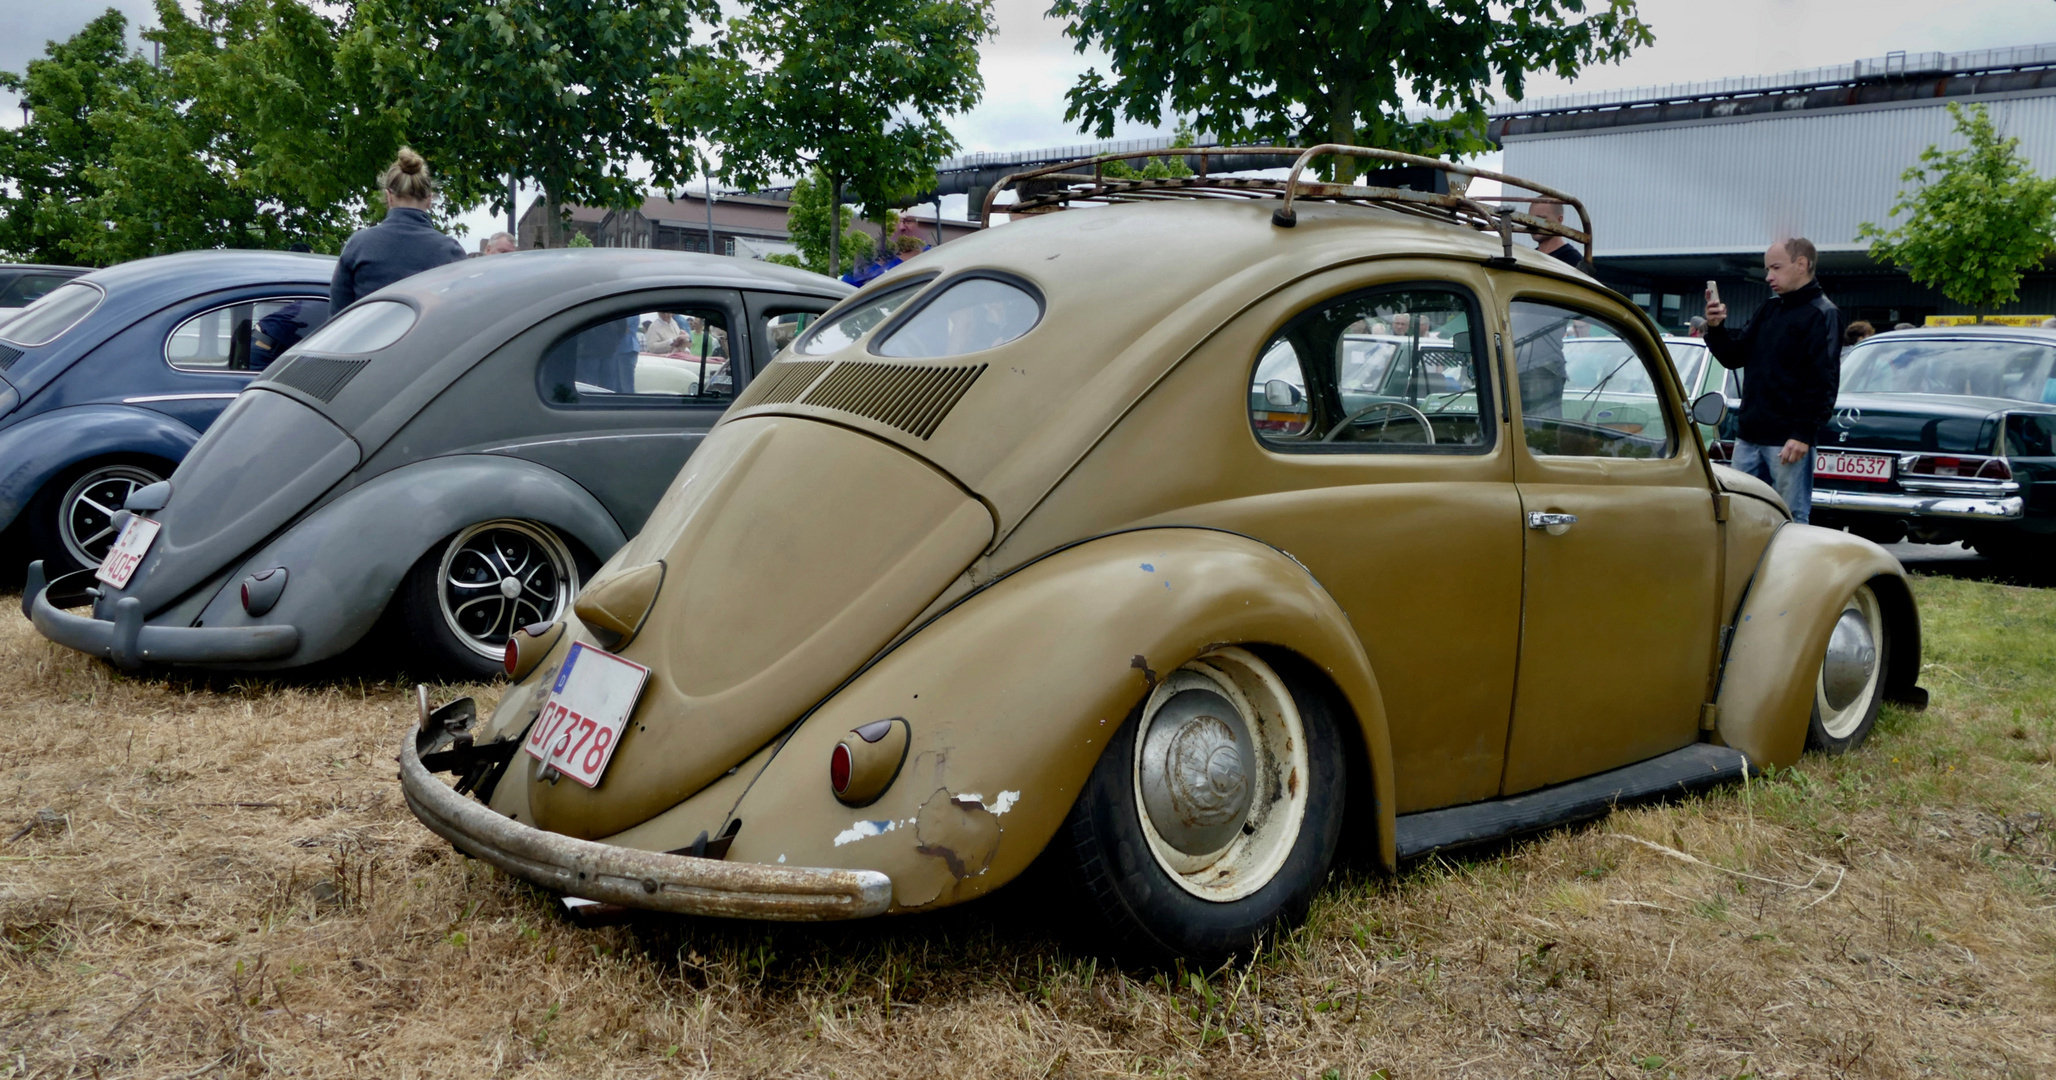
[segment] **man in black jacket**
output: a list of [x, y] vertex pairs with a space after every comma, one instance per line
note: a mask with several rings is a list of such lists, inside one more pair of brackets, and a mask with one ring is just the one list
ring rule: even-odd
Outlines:
[[1746, 372], [1733, 465], [1773, 485], [1800, 523], [1810, 519], [1814, 456], [1811, 448], [1817, 429], [1831, 417], [1839, 388], [1841, 316], [1815, 279], [1816, 247], [1801, 237], [1770, 246], [1765, 256], [1765, 277], [1774, 295], [1739, 334], [1725, 328], [1726, 305], [1707, 297], [1705, 339], [1715, 358], [1725, 367]]

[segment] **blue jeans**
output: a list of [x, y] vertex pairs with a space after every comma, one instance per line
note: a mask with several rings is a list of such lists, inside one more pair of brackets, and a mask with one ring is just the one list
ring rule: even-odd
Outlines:
[[1814, 451], [1810, 446], [1799, 462], [1786, 465], [1778, 460], [1784, 444], [1772, 446], [1752, 443], [1738, 438], [1734, 445], [1733, 467], [1769, 483], [1786, 502], [1796, 522], [1805, 523], [1809, 522], [1813, 484]]

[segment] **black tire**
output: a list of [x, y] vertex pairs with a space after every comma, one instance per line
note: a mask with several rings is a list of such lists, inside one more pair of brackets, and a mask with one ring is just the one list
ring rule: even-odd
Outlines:
[[1884, 699], [1885, 680], [1890, 658], [1890, 627], [1875, 591], [1867, 584], [1859, 586], [1846, 601], [1816, 674], [1807, 740], [1808, 748], [1831, 756], [1843, 754], [1864, 744], [1872, 730]]
[[112, 511], [119, 511], [129, 492], [165, 479], [175, 466], [155, 458], [130, 456], [89, 461], [69, 468], [43, 486], [27, 507], [24, 523], [33, 558], [44, 560], [46, 578], [98, 565], [115, 538], [109, 519]]
[[[1158, 715], [1171, 716], [1172, 699], [1185, 697], [1174, 680], [1198, 666], [1253, 662], [1277, 677], [1262, 660], [1240, 649], [1221, 649], [1174, 671], [1110, 740], [1052, 845], [1056, 863], [1082, 902], [1088, 922], [1100, 927], [1110, 950], [1152, 963], [1186, 962], [1210, 968], [1254, 949], [1267, 932], [1301, 921], [1334, 860], [1346, 808], [1348, 767], [1334, 709], [1327, 698], [1301, 680], [1277, 681], [1297, 715], [1308, 776], [1302, 813], [1291, 835], [1271, 841], [1272, 860], [1282, 850], [1282, 861], [1246, 894], [1218, 900], [1197, 894], [1193, 883], [1219, 871], [1211, 865], [1189, 875], [1175, 875], [1161, 855], [1179, 856], [1146, 820], [1136, 747]], [[1220, 860], [1226, 863], [1237, 844], [1262, 842], [1252, 829], [1265, 800], [1260, 792], [1251, 799]], [[1209, 719], [1202, 713], [1171, 721], [1186, 726], [1166, 741], [1168, 758], [1176, 758], [1184, 732]]]
[[[476, 524], [447, 537], [425, 553], [407, 573], [394, 597], [400, 621], [417, 650], [407, 663], [456, 679], [479, 682], [504, 677], [503, 651], [506, 638], [518, 627], [563, 617], [591, 567], [581, 550], [547, 525], [530, 521], [500, 519]], [[532, 583], [540, 587], [515, 599], [499, 595], [496, 605], [489, 574], [510, 569], [520, 573], [528, 566], [519, 555], [510, 560], [496, 544], [503, 540], [512, 547], [528, 545], [527, 555], [543, 559], [547, 564]], [[488, 546], [503, 557], [496, 563], [464, 554]], [[479, 583], [458, 586], [446, 568], [460, 577], [479, 576]]]

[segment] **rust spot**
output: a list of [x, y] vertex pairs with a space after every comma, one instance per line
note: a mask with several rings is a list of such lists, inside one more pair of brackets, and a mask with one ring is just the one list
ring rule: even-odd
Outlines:
[[1288, 777], [1287, 788], [1288, 792], [1291, 796], [1296, 797], [1298, 793], [1298, 775], [1295, 767], [1290, 773]]
[[962, 882], [983, 873], [992, 862], [1001, 834], [998, 817], [976, 799], [959, 798], [945, 789], [937, 789], [918, 813], [915, 824], [916, 852], [928, 858], [905, 874], [895, 877], [895, 898], [900, 907], [918, 907], [935, 901], [946, 888], [961, 892]]
[[1140, 670], [1144, 675], [1148, 685], [1152, 689], [1159, 683], [1159, 675], [1148, 666], [1145, 655], [1137, 654], [1131, 658], [1130, 665], [1132, 669]]

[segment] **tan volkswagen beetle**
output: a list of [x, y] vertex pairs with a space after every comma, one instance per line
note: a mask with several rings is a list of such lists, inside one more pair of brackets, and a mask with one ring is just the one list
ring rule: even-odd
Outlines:
[[[928, 911], [990, 893], [1044, 857], [1076, 886], [1076, 916], [1153, 955], [1216, 961], [1301, 915], [1343, 843], [1383, 862], [1604, 813], [1617, 802], [1694, 788], [1861, 742], [1886, 697], [1918, 703], [1919, 621], [1899, 563], [1872, 542], [1792, 522], [1771, 488], [1706, 460], [1656, 326], [1619, 296], [1512, 234], [1592, 235], [1503, 205], [1523, 190], [1585, 211], [1570, 195], [1424, 158], [1318, 146], [1281, 182], [1206, 175], [1234, 151], [1192, 152], [1199, 176], [1113, 181], [1092, 161], [1017, 178], [1013, 220], [915, 258], [821, 317], [744, 390], [637, 535], [583, 588], [571, 620], [518, 633], [507, 660], [514, 681], [489, 719], [460, 702], [429, 712], [400, 759], [414, 813], [461, 849], [567, 896], [642, 909], [769, 919], [839, 919]], [[1456, 192], [1302, 180], [1317, 155], [1350, 155], [1457, 177]], [[1573, 386], [1650, 385], [1656, 406], [1617, 412], [1617, 394], [1565, 391], [1567, 365], [1598, 354], [1612, 367]], [[1475, 176], [1502, 183], [1502, 207], [1460, 194]]]

